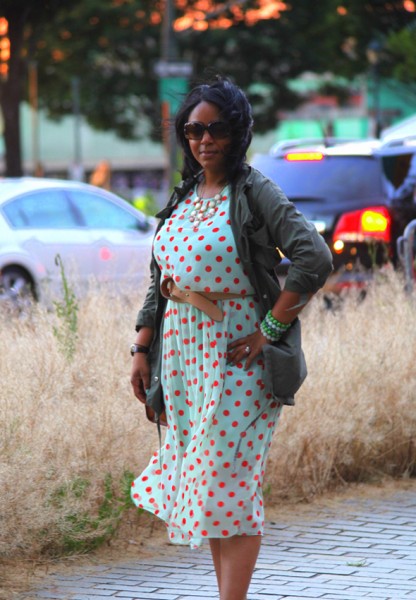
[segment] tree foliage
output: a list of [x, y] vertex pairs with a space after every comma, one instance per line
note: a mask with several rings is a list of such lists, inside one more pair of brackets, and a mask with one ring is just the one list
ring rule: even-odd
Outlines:
[[393, 74], [395, 78], [407, 84], [411, 83], [414, 85], [416, 81], [416, 22], [411, 26], [407, 27], [391, 35], [388, 41], [388, 48], [393, 66]]
[[143, 115], [155, 118], [156, 114], [154, 100], [157, 96], [157, 82], [152, 66], [159, 56], [161, 15], [156, 3], [143, 0], [128, 2], [113, 0], [89, 0], [88, 2], [70, 3], [58, 13], [52, 27], [47, 25], [36, 43], [42, 106], [48, 110], [51, 116], [60, 116], [70, 111], [72, 104], [70, 80], [76, 76], [81, 82], [81, 109], [90, 124], [98, 129], [114, 129], [121, 137], [130, 138], [138, 134], [137, 127], [138, 118]]
[[[295, 107], [299, 97], [287, 87], [287, 81], [306, 71], [329, 72], [350, 77], [368, 70], [367, 47], [376, 38], [384, 45], [383, 71], [404, 79], [414, 77], [414, 30], [410, 26], [415, 17], [402, 0], [343, 0], [322, 0], [318, 3], [302, 0], [287, 2], [252, 0], [221, 1], [215, 0], [176, 0], [176, 23], [183, 26], [171, 39], [172, 58], [188, 61], [193, 65], [193, 83], [215, 72], [229, 75], [248, 92], [253, 105], [257, 131], [264, 131], [275, 125], [278, 110]], [[27, 67], [30, 60], [37, 64], [39, 103], [53, 117], [59, 118], [73, 110], [72, 82], [76, 77], [80, 83], [80, 110], [93, 128], [114, 130], [122, 137], [129, 138], [150, 133], [144, 124], [149, 124], [152, 135], [160, 135], [160, 107], [158, 103], [158, 79], [153, 68], [162, 55], [163, 21], [167, 0], [73, 0], [69, 3], [52, 0], [1, 0], [0, 15], [9, 19], [12, 53], [8, 82], [0, 82], [0, 100], [5, 123], [7, 174], [19, 174], [18, 115], [15, 108], [27, 92]], [[184, 21], [191, 25], [183, 29]]]

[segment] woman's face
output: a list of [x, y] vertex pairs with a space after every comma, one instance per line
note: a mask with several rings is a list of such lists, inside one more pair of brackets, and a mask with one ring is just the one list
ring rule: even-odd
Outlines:
[[[188, 138], [190, 149], [194, 158], [201, 166], [206, 171], [220, 176], [225, 174], [225, 160], [228, 147], [230, 143], [230, 136], [228, 131], [228, 124], [225, 123], [222, 127], [221, 124], [214, 126], [211, 133], [207, 129], [203, 130], [199, 127], [200, 131], [201, 139], [192, 139]], [[188, 123], [199, 123], [205, 126], [216, 122], [224, 123], [221, 118], [219, 108], [215, 105], [206, 101], [202, 101], [193, 109], [188, 118]]]

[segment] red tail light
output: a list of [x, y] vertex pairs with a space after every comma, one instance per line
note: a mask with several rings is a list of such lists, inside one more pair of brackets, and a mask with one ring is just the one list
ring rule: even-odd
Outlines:
[[366, 209], [355, 211], [343, 214], [339, 220], [333, 235], [333, 242], [340, 240], [346, 242], [358, 242], [375, 241], [391, 243], [391, 217], [387, 208], [383, 206], [377, 206]]

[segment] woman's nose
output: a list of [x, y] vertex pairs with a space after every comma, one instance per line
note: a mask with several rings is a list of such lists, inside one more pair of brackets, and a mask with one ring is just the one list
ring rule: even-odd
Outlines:
[[207, 141], [212, 142], [213, 140], [212, 136], [210, 134], [206, 128], [203, 133], [203, 135], [201, 139], [201, 142], [205, 142], [206, 143]]

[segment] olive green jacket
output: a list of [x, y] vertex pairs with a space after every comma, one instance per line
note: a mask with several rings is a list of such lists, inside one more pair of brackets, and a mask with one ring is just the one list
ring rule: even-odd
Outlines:
[[[286, 197], [280, 188], [258, 171], [246, 165], [241, 176], [233, 187], [230, 199], [230, 220], [238, 254], [260, 302], [262, 317], [273, 307], [280, 293], [280, 286], [273, 274], [273, 270], [279, 263], [281, 259], [277, 248], [291, 261], [283, 288], [300, 294], [302, 298], [309, 293], [313, 293], [323, 286], [332, 269], [332, 258], [328, 247], [316, 230]], [[162, 392], [160, 380], [161, 340], [161, 325], [167, 300], [160, 293], [160, 270], [152, 258], [151, 269], [151, 282], [142, 308], [137, 315], [136, 332], [143, 326], [153, 328], [155, 333], [148, 357], [151, 370], [151, 385], [147, 401], [158, 413], [158, 403], [162, 401]], [[194, 181], [183, 181], [174, 191], [166, 207], [156, 215], [160, 219], [158, 230], [194, 184]], [[300, 352], [300, 331], [298, 337], [293, 332], [295, 354]], [[292, 397], [293, 393], [277, 395]], [[301, 376], [302, 382], [306, 374], [306, 370]]]

